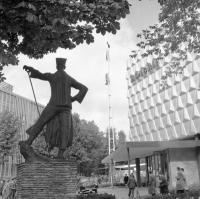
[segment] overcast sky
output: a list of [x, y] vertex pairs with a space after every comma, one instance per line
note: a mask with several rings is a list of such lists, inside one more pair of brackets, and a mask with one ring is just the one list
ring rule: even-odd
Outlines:
[[[105, 57], [107, 47], [106, 42], [108, 41], [111, 47], [110, 50], [110, 69], [111, 89], [112, 121], [112, 126], [116, 128], [117, 131], [124, 130], [128, 136], [129, 131], [128, 110], [127, 93], [126, 70], [126, 63], [131, 50], [135, 49], [137, 41], [136, 35], [143, 29], [150, 25], [155, 24], [158, 20], [159, 5], [158, 5], [157, 0], [148, 0], [138, 1], [134, 0], [131, 9], [131, 14], [125, 19], [121, 21], [121, 29], [116, 35], [106, 34], [105, 36], [95, 35], [95, 42], [89, 45], [85, 44], [79, 46], [72, 50], [67, 50], [59, 49], [55, 54], [49, 54], [38, 60], [30, 59], [20, 54], [20, 62], [18, 66], [11, 66], [6, 68], [4, 72], [7, 79], [6, 81], [14, 86], [14, 92], [20, 95], [33, 100], [33, 96], [27, 73], [22, 70], [23, 65], [29, 65], [34, 67], [42, 72], [55, 72], [55, 57], [64, 57], [68, 59], [66, 66], [66, 72], [80, 82], [87, 86], [89, 90], [82, 104], [73, 103], [73, 112], [77, 112], [82, 119], [93, 120], [103, 132], [108, 127], [108, 95], [107, 86], [105, 86], [105, 74], [107, 71], [107, 65]], [[50, 96], [50, 88], [48, 82], [34, 79], [33, 83], [38, 102], [45, 105], [47, 104]]]

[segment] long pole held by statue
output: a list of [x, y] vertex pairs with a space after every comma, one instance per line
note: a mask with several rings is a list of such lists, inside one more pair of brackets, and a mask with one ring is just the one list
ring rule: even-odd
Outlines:
[[31, 78], [29, 74], [28, 74], [31, 86], [33, 93], [35, 102], [39, 116], [40, 116], [40, 113], [38, 105], [36, 98], [35, 92], [33, 86]]
[[37, 109], [39, 116], [40, 116], [39, 106], [38, 105], [35, 93], [33, 85], [29, 72], [27, 72], [31, 86], [34, 98]]

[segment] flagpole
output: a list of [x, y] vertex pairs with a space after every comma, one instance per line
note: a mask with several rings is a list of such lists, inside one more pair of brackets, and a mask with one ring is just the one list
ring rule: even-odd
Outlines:
[[[108, 144], [109, 156], [114, 149], [114, 140], [113, 131], [111, 131], [111, 119], [112, 121], [111, 111], [112, 107], [111, 106], [111, 89], [110, 72], [110, 57], [109, 52], [110, 46], [108, 42], [107, 43], [108, 48], [106, 54], [107, 67], [108, 69], [106, 79], [106, 84], [108, 87]], [[111, 185], [113, 188], [113, 160], [111, 160], [110, 165], [110, 175]], [[112, 132], [112, 136], [111, 138], [111, 134]], [[111, 142], [112, 140], [112, 144], [111, 146]], [[112, 151], [111, 149], [112, 146]]]
[[[109, 131], [109, 155], [111, 154], [111, 150], [112, 144], [111, 146], [111, 141], [113, 141], [113, 135], [111, 139], [111, 118], [112, 120], [111, 115], [111, 88], [110, 84], [111, 84], [109, 80], [108, 89], [108, 110], [109, 116], [108, 120], [109, 126], [108, 125]], [[111, 160], [110, 167], [110, 173], [111, 185], [113, 188], [113, 167], [112, 169], [113, 164], [113, 160]], [[108, 60], [108, 76], [110, 79], [110, 60]]]
[[[110, 144], [111, 140], [111, 136], [110, 138], [111, 134], [110, 136], [111, 132], [111, 118], [112, 120], [111, 115], [111, 95], [110, 80], [108, 83], [108, 122], [109, 136], [109, 156], [111, 152], [111, 146]], [[110, 79], [110, 62], [108, 59], [108, 76]]]

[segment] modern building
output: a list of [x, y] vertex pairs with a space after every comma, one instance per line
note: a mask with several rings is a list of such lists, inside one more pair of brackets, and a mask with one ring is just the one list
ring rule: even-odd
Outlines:
[[[0, 83], [0, 112], [7, 111], [11, 112], [16, 116], [22, 121], [22, 125], [20, 129], [20, 134], [18, 139], [23, 140], [27, 138], [26, 129], [28, 128], [35, 122], [39, 115], [38, 114], [37, 108], [35, 102], [32, 101], [14, 93], [13, 92], [13, 86], [5, 82], [1, 82], [3, 83]], [[2, 164], [1, 162], [0, 167], [0, 176], [4, 178], [9, 178], [15, 175], [16, 173], [16, 164], [23, 162], [23, 159], [18, 150], [16, 150], [16, 154], [13, 154], [13, 156], [6, 157], [6, 161]], [[43, 105], [39, 104], [38, 104], [40, 112], [41, 112], [44, 107]]]
[[135, 162], [137, 170], [137, 178], [140, 182], [140, 160], [146, 161], [147, 181], [148, 179], [148, 171], [150, 170], [157, 175], [161, 173], [165, 175], [168, 179], [171, 187], [174, 188], [176, 183], [176, 170], [178, 166], [184, 168], [188, 186], [200, 185], [200, 142], [199, 138], [200, 128], [200, 55], [192, 55], [188, 53], [186, 61], [179, 61], [181, 69], [181, 73], [168, 78], [163, 88], [162, 78], [165, 72], [170, 68], [170, 64], [174, 64], [177, 60], [176, 55], [170, 55], [164, 59], [158, 59], [158, 57], [150, 56], [145, 58], [141, 56], [140, 50], [130, 57], [127, 67], [128, 97], [130, 129], [130, 142], [126, 143], [102, 161], [103, 163], [127, 161], [129, 165]]
[[[142, 58], [139, 50], [135, 56], [131, 56], [127, 68], [128, 95], [130, 130], [130, 137], [131, 141], [138, 141], [145, 146], [145, 141], [150, 141], [153, 143], [156, 141], [162, 141], [171, 140], [168, 145], [167, 143], [165, 148], [160, 147], [152, 149], [150, 154], [147, 153], [137, 157], [140, 158], [144, 158], [145, 157], [150, 168], [159, 174], [160, 170], [159, 165], [164, 162], [166, 168], [162, 168], [162, 171], [168, 176], [172, 186], [175, 186], [175, 181], [176, 167], [180, 166], [184, 168], [190, 185], [195, 184], [199, 184], [200, 169], [199, 153], [199, 143], [197, 144], [187, 141], [180, 141], [184, 139], [195, 139], [194, 137], [200, 133], [200, 55], [187, 54], [187, 61], [182, 61], [178, 60], [180, 65], [180, 73], [171, 75], [173, 77], [168, 77], [163, 87], [162, 77], [168, 69], [172, 69], [171, 64], [175, 64], [177, 60], [176, 54], [172, 54], [163, 59], [158, 59], [158, 57], [150, 56]], [[174, 144], [173, 140], [178, 140], [177, 141], [178, 145]], [[194, 176], [197, 177], [194, 182]]]
[[137, 57], [131, 59], [127, 68], [128, 96], [130, 129], [130, 137], [132, 141], [156, 141], [176, 139], [200, 133], [200, 66], [199, 68], [200, 60], [200, 56], [196, 55], [181, 64], [183, 70], [182, 74], [175, 75], [171, 78], [167, 78], [167, 86], [165, 89], [161, 89], [162, 77], [165, 71], [173, 59], [173, 56], [165, 58], [164, 60], [152, 58], [154, 57], [141, 58], [139, 52]]

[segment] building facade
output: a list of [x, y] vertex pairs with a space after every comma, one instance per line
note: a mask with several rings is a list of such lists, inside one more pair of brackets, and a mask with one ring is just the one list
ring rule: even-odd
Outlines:
[[130, 59], [127, 68], [128, 96], [130, 129], [130, 137], [131, 141], [152, 141], [171, 140], [200, 133], [200, 55], [190, 55], [190, 59], [181, 63], [183, 70], [182, 74], [177, 74], [172, 77], [167, 79], [167, 83], [165, 89], [161, 89], [161, 78], [169, 65], [173, 59], [172, 55], [163, 59], [157, 59], [152, 57], [142, 58], [139, 53], [136, 57]]
[[[7, 111], [11, 112], [12, 113], [22, 121], [22, 124], [19, 133], [19, 139], [24, 141], [27, 137], [26, 130], [28, 128], [35, 122], [39, 115], [38, 114], [37, 108], [35, 102], [13, 93], [13, 86], [7, 83], [3, 82], [1, 83], [0, 84], [0, 112]], [[7, 179], [13, 176], [15, 176], [16, 172], [16, 165], [24, 161], [23, 160], [23, 159], [19, 152], [19, 150], [16, 150], [16, 153], [11, 156], [5, 158], [5, 162], [0, 164], [0, 175], [5, 179]], [[40, 112], [43, 110], [44, 106], [38, 104]]]

